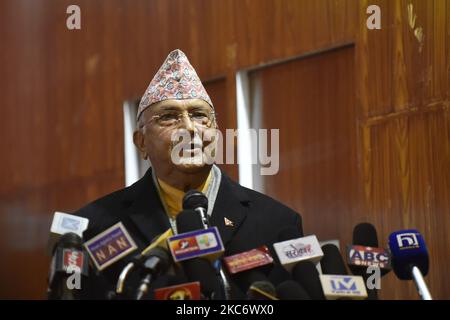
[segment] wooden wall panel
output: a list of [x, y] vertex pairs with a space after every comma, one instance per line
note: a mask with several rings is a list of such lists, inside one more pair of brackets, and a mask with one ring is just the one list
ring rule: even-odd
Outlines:
[[[359, 64], [361, 68], [357, 71], [363, 80], [361, 96], [362, 110], [365, 116], [375, 116], [417, 108], [422, 108], [431, 103], [445, 100], [447, 92], [448, 73], [447, 69], [446, 40], [446, 1], [438, 0], [426, 1], [420, 0], [412, 1], [400, 0], [394, 1], [379, 0], [375, 1], [360, 1], [359, 33], [357, 42], [361, 49], [358, 53]], [[366, 9], [370, 5], [378, 5], [381, 10], [382, 21], [380, 30], [368, 30], [365, 23], [367, 18]], [[415, 36], [420, 34], [421, 28], [423, 37]]]
[[271, 0], [247, 0], [234, 2], [234, 15], [236, 23], [237, 63], [239, 68], [258, 65], [270, 61], [298, 55], [309, 51], [313, 51], [331, 46], [354, 41], [355, 26], [354, 22], [357, 18], [357, 12], [353, 2], [344, 0], [333, 1], [323, 0], [312, 1], [306, 0], [292, 0], [280, 2]]
[[46, 249], [53, 211], [57, 210], [65, 212], [70, 212], [86, 203], [87, 199], [94, 199], [115, 189], [121, 188], [124, 178], [122, 172], [110, 171], [91, 177], [67, 180], [37, 188], [21, 189], [12, 194], [0, 195], [0, 226], [1, 230], [0, 253], [0, 259], [2, 263], [0, 267], [1, 278], [0, 297], [11, 299], [41, 299], [45, 297], [46, 280], [50, 261]]
[[[448, 289], [450, 285], [450, 278], [446, 271], [450, 267], [448, 257], [450, 250], [450, 238], [446, 227], [450, 221], [450, 204], [448, 194], [450, 187], [450, 174], [449, 167], [450, 161], [448, 143], [443, 143], [447, 137], [449, 130], [448, 124], [441, 110], [410, 116], [404, 116], [393, 120], [370, 126], [370, 138], [365, 148], [370, 151], [366, 168], [370, 168], [365, 179], [369, 185], [365, 188], [370, 190], [367, 198], [371, 219], [377, 227], [380, 239], [387, 245], [387, 238], [392, 231], [410, 228], [418, 229], [424, 235], [430, 254], [430, 272], [426, 280], [434, 297], [438, 299], [448, 299]], [[383, 281], [383, 298], [400, 299], [416, 298], [417, 294], [412, 282], [400, 281], [391, 275], [387, 281]]]
[[302, 214], [305, 234], [316, 234], [320, 240], [333, 239], [340, 239], [342, 244], [349, 243], [354, 225], [365, 220], [365, 214], [360, 210], [358, 196], [358, 176], [356, 150], [356, 122], [354, 98], [352, 94], [354, 87], [353, 71], [354, 55], [354, 48], [350, 46], [272, 66], [253, 72], [250, 76], [253, 93], [256, 89], [262, 93], [262, 128], [269, 129], [280, 128], [280, 163], [279, 172], [272, 176], [262, 176], [265, 193], [283, 202]]
[[[361, 79], [356, 86], [360, 128], [360, 160], [362, 165], [365, 199], [368, 215], [378, 228], [381, 238], [386, 240], [391, 231], [409, 228], [416, 228], [423, 233], [430, 252], [430, 273], [426, 280], [434, 297], [440, 299], [449, 299], [450, 280], [447, 274], [450, 240], [447, 233], [449, 226], [450, 206], [448, 200], [450, 195], [449, 178], [450, 173], [448, 108], [449, 62], [449, 39], [448, 35], [449, 9], [448, 1], [364, 1], [360, 2], [360, 27], [356, 36], [357, 60], [356, 78]], [[417, 299], [417, 293], [412, 282], [399, 281], [394, 275], [388, 275], [384, 283], [381, 297], [392, 299]], [[368, 30], [364, 24], [367, 17], [364, 9], [370, 4], [379, 4], [383, 17], [381, 30]], [[423, 38], [417, 37], [422, 27]]]

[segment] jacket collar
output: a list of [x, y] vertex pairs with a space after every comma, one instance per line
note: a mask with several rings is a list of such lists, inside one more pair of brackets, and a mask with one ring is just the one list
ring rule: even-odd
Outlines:
[[[170, 228], [169, 219], [164, 209], [160, 198], [152, 180], [152, 171], [151, 167], [142, 178], [127, 189], [123, 200], [129, 204], [127, 214], [149, 244], [155, 237]], [[233, 181], [222, 171], [222, 177], [218, 193], [210, 221], [211, 225], [216, 226], [219, 230], [224, 246], [230, 241], [245, 219], [249, 200], [244, 188]], [[224, 221], [228, 221], [227, 225]]]
[[152, 180], [152, 171], [150, 167], [142, 178], [133, 185], [129, 187], [124, 200], [130, 203], [127, 214], [141, 233], [144, 238], [150, 243], [155, 237], [170, 228], [170, 224], [167, 215], [164, 210], [163, 206]]
[[224, 246], [231, 240], [233, 236], [239, 229], [246, 217], [249, 204], [249, 200], [244, 188], [233, 181], [222, 171], [222, 178], [219, 190], [211, 217], [211, 225], [216, 226], [219, 230]]

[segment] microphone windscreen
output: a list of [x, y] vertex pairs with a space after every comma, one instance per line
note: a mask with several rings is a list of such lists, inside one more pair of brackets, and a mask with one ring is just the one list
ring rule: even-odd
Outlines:
[[217, 292], [220, 288], [220, 284], [216, 275], [216, 272], [214, 268], [208, 260], [201, 258], [196, 258], [187, 260], [181, 262], [184, 271], [188, 279], [192, 282], [199, 281], [201, 288], [201, 292], [205, 294], [206, 296], [211, 297], [212, 293]]
[[245, 271], [234, 275], [233, 278], [235, 281], [239, 286], [243, 292], [246, 292], [251, 285], [255, 282], [262, 281], [266, 281], [268, 280], [266, 276], [262, 271], [255, 269], [250, 269], [252, 270]]
[[347, 275], [348, 273], [345, 264], [337, 246], [331, 244], [327, 244], [322, 246], [323, 256], [320, 262], [323, 274], [334, 275]]
[[415, 266], [420, 270], [423, 276], [427, 276], [429, 269], [429, 257], [427, 248], [423, 237], [418, 230], [412, 229], [404, 230], [393, 232], [389, 237], [389, 245], [392, 255], [392, 266], [395, 273], [400, 280], [412, 280], [412, 267]]
[[288, 280], [292, 280], [292, 277], [289, 271], [286, 270], [282, 265], [278, 264], [274, 264], [273, 267], [268, 275], [268, 280], [276, 286], [277, 286], [283, 282], [287, 281]]
[[293, 279], [303, 287], [309, 295], [312, 300], [324, 300], [325, 298], [320, 280], [319, 274], [317, 269], [314, 264], [310, 261], [301, 261], [294, 267], [292, 273]]
[[272, 300], [276, 299], [276, 290], [272, 283], [268, 281], [255, 281], [249, 288], [247, 292], [247, 298], [250, 300]]
[[160, 247], [156, 247], [150, 250], [146, 256], [147, 258], [143, 261], [142, 266], [143, 270], [153, 272], [151, 273], [160, 274], [166, 272], [169, 267], [171, 263], [170, 253], [165, 249]]
[[375, 228], [372, 224], [368, 223], [361, 223], [356, 226], [355, 227], [353, 231], [353, 245], [358, 245], [370, 247], [374, 247], [374, 248], [378, 247], [378, 243], [377, 232]]
[[208, 200], [206, 196], [201, 192], [194, 189], [195, 190], [190, 190], [184, 195], [182, 205], [183, 205], [183, 209], [187, 210], [188, 209], [194, 210], [196, 208], [200, 207], [205, 209], [206, 211], [208, 208]]
[[154, 290], [162, 288], [167, 287], [173, 286], [181, 284], [186, 283], [188, 282], [187, 278], [183, 275], [179, 274], [174, 274], [176, 275], [167, 275], [159, 277], [157, 277], [154, 281], [152, 285], [152, 289]]
[[310, 297], [303, 287], [296, 282], [292, 280], [289, 280], [284, 282], [277, 286], [276, 293], [277, 291], [277, 297], [281, 300], [310, 300]]
[[78, 235], [74, 233], [70, 232], [62, 235], [60, 239], [58, 241], [56, 246], [55, 247], [73, 248], [82, 249], [83, 239]]
[[201, 218], [199, 214], [193, 210], [183, 210], [177, 215], [176, 220], [177, 230], [179, 234], [197, 230], [201, 230], [205, 228], [204, 227]]

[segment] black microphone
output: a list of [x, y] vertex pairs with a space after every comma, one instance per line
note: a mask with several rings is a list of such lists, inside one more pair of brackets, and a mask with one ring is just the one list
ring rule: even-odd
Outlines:
[[207, 214], [208, 206], [208, 200], [206, 196], [201, 192], [194, 189], [189, 191], [184, 195], [182, 204], [184, 210], [194, 210], [200, 215], [204, 230], [209, 227], [209, 218]]
[[[200, 284], [202, 293], [206, 299], [215, 299], [220, 298], [220, 284], [215, 270], [210, 261], [204, 258], [195, 258], [186, 260], [180, 262], [188, 280], [193, 282], [198, 281]], [[189, 232], [205, 228], [202, 220], [198, 213], [191, 209], [192, 210], [185, 209], [177, 215], [176, 222], [178, 234], [180, 234]]]
[[284, 282], [277, 286], [276, 293], [277, 291], [277, 297], [281, 300], [311, 300], [311, 298], [303, 287], [295, 281], [291, 280], [288, 280]]
[[146, 258], [139, 267], [140, 267], [141, 271], [141, 281], [136, 293], [136, 300], [141, 300], [148, 293], [151, 282], [158, 276], [166, 272], [169, 268], [171, 259], [168, 252], [163, 248], [159, 247], [155, 247], [146, 254]]
[[377, 247], [379, 246], [377, 232], [374, 226], [369, 223], [361, 223], [356, 225], [353, 231], [353, 245], [348, 246], [347, 253], [348, 266], [354, 275], [359, 275], [363, 277], [368, 293], [368, 300], [378, 300], [377, 288], [370, 288], [366, 285], [370, 275], [367, 272], [369, 266], [375, 266], [379, 267], [381, 277], [390, 271], [389, 264], [390, 256], [386, 249]]
[[189, 281], [192, 282], [198, 281], [200, 284], [201, 291], [205, 299], [209, 300], [213, 300], [222, 298], [220, 295], [220, 284], [217, 276], [216, 271], [212, 265], [207, 259], [201, 258], [195, 258], [187, 260], [181, 262], [184, 271]]
[[233, 276], [232, 278], [238, 286], [244, 293], [247, 292], [252, 285], [257, 282], [270, 282], [264, 272], [260, 270], [256, 269], [250, 269], [252, 270], [247, 270], [234, 275]]
[[[183, 198], [183, 209], [186, 210], [190, 209], [195, 211], [200, 215], [204, 230], [210, 227], [209, 217], [207, 213], [208, 207], [208, 198], [201, 192], [197, 190], [193, 189], [188, 191]], [[231, 297], [231, 287], [227, 277], [223, 269], [221, 264], [219, 264], [218, 267], [219, 274], [224, 295], [228, 301]]]
[[326, 244], [321, 247], [324, 255], [320, 263], [322, 270], [323, 274], [338, 275], [348, 275], [348, 272], [346, 268], [345, 264], [337, 246], [330, 244]]
[[176, 218], [176, 222], [178, 234], [186, 233], [189, 232], [197, 230], [203, 229], [203, 224], [201, 218], [193, 209], [184, 209], [178, 214]]
[[293, 279], [303, 287], [309, 295], [312, 300], [325, 300], [325, 298], [320, 280], [319, 273], [315, 265], [310, 261], [301, 261], [293, 268], [292, 273]]
[[268, 280], [273, 284], [276, 286], [288, 280], [293, 280], [293, 279], [290, 273], [281, 265], [277, 263], [274, 263], [274, 264], [268, 275]]
[[377, 232], [375, 228], [372, 224], [368, 223], [358, 223], [360, 224], [356, 225], [353, 231], [353, 244], [356, 245], [361, 245], [371, 247], [378, 247], [379, 243], [378, 241]]
[[82, 279], [88, 276], [88, 268], [89, 259], [87, 253], [83, 247], [83, 241], [80, 236], [74, 233], [64, 233], [54, 246], [48, 281], [48, 300], [76, 300], [76, 296], [74, 289], [82, 290]]
[[328, 299], [367, 299], [367, 293], [366, 286], [362, 277], [358, 276], [348, 275], [348, 273], [343, 259], [337, 246], [331, 244], [322, 245], [323, 256], [321, 263], [322, 270], [324, 274], [320, 275], [320, 279], [324, 295]]
[[[320, 280], [318, 272], [313, 262], [317, 260], [316, 256], [321, 254], [321, 252], [317, 252], [311, 256], [305, 255], [305, 259], [298, 261], [294, 261], [291, 268], [292, 279], [296, 281], [307, 293], [310, 299], [319, 300], [325, 299]], [[294, 227], [289, 227], [281, 231], [278, 236], [278, 241], [281, 242], [299, 238], [301, 235], [300, 231]], [[315, 240], [316, 246], [320, 248], [317, 240]], [[310, 242], [305, 241], [306, 244]]]
[[257, 281], [253, 282], [247, 291], [246, 295], [248, 300], [278, 300], [276, 296], [276, 290], [272, 283], [268, 281], [262, 280], [261, 281]]
[[[362, 272], [367, 273], [368, 266], [379, 266], [382, 277], [391, 271], [391, 256], [389, 250], [379, 247], [377, 232], [374, 226], [369, 223], [360, 223], [353, 229], [353, 245], [348, 247], [348, 258], [349, 262], [348, 265], [353, 274], [358, 274]], [[357, 252], [355, 246], [361, 246], [365, 247], [364, 250]]]

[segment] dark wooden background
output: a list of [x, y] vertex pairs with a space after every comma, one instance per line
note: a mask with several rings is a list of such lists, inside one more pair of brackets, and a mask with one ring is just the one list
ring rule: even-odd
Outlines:
[[[122, 101], [139, 97], [168, 53], [178, 47], [186, 53], [210, 92], [219, 114], [221, 128], [236, 128], [236, 71], [255, 67], [249, 74], [251, 90], [262, 94], [263, 128], [280, 128], [280, 172], [263, 178], [266, 192], [302, 213], [306, 233], [315, 233], [321, 239], [335, 238], [349, 244], [354, 225], [365, 220], [376, 225], [382, 245], [386, 245], [389, 232], [404, 228], [417, 228], [423, 233], [430, 251], [430, 273], [426, 279], [434, 298], [450, 299], [450, 144], [449, 112], [450, 74], [450, 2], [445, 0], [245, 0], [76, 0], [0, 0], [0, 178], [0, 298], [44, 298], [49, 260], [44, 249], [53, 212], [57, 210], [69, 212], [124, 185]], [[390, 273], [382, 282], [382, 298], [418, 299], [412, 282], [399, 281]], [[382, 30], [368, 30], [366, 8], [372, 4], [381, 6]], [[72, 3], [81, 7], [81, 30], [67, 30], [66, 9]], [[237, 179], [237, 167], [230, 166], [226, 169]], [[408, 14], [408, 4], [412, 4], [413, 19]], [[424, 38], [415, 37], [421, 26]], [[266, 66], [275, 61], [285, 61]]]

